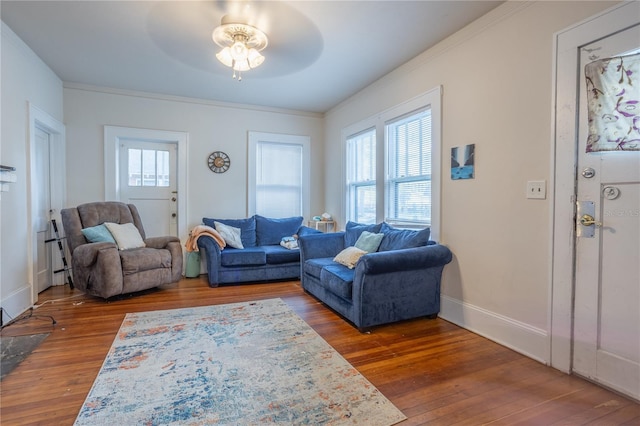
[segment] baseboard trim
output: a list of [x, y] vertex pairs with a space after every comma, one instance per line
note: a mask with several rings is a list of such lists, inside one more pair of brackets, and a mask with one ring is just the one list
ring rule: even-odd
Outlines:
[[12, 319], [16, 318], [32, 306], [31, 297], [31, 288], [29, 285], [25, 285], [6, 297], [0, 301], [2, 308], [3, 320], [3, 324], [7, 324]]
[[441, 310], [438, 316], [457, 325], [540, 362], [548, 366], [550, 362], [549, 347], [549, 337], [546, 331], [484, 309], [447, 296], [441, 295]]

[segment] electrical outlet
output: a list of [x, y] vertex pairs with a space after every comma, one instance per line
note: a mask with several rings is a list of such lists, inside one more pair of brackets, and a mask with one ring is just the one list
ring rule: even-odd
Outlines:
[[546, 199], [546, 180], [540, 181], [527, 181], [526, 197], [529, 199]]

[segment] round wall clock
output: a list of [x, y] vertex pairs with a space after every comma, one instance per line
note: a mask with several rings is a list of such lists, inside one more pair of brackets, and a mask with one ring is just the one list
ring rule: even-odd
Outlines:
[[218, 173], [224, 173], [229, 169], [230, 165], [230, 160], [229, 156], [225, 153], [220, 151], [215, 151], [209, 155], [208, 160], [208, 165], [211, 171]]

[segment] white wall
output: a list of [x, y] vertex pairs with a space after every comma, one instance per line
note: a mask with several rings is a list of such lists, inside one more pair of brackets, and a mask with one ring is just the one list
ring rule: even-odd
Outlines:
[[[326, 121], [326, 158], [345, 151], [341, 145], [341, 129], [402, 102], [439, 85], [443, 87], [442, 115], [443, 119], [441, 241], [452, 249], [455, 260], [445, 268], [442, 291], [443, 298], [441, 316], [544, 362], [549, 362], [549, 334], [551, 246], [551, 194], [544, 200], [525, 199], [526, 181], [545, 179], [550, 187], [552, 146], [551, 141], [553, 50], [553, 34], [614, 4], [610, 2], [572, 2], [508, 2], [380, 80], [329, 112]], [[476, 175], [474, 180], [454, 181], [450, 180], [450, 148], [476, 143], [475, 161]], [[326, 207], [328, 211], [344, 212], [342, 171], [343, 163], [326, 161]]]
[[[2, 146], [0, 162], [18, 167], [18, 182], [1, 198], [0, 297], [3, 307], [30, 288], [26, 248], [28, 204], [27, 191], [27, 100], [62, 121], [63, 113], [67, 131], [67, 202], [69, 206], [104, 198], [103, 125], [113, 125], [188, 132], [188, 227], [199, 223], [203, 216], [242, 217], [246, 215], [246, 182], [247, 134], [248, 130], [310, 135], [312, 142], [312, 212], [330, 211], [344, 221], [341, 129], [438, 86], [443, 85], [443, 143], [441, 241], [451, 248], [456, 257], [444, 272], [442, 316], [547, 363], [548, 359], [552, 192], [543, 200], [525, 199], [526, 180], [552, 180], [551, 147], [553, 34], [614, 4], [610, 2], [570, 1], [565, 2], [509, 2], [388, 75], [330, 111], [324, 120], [318, 116], [123, 92], [111, 92], [70, 85], [63, 90], [60, 80], [9, 30], [2, 26]], [[448, 155], [451, 147], [476, 143], [476, 179], [464, 181], [450, 181]], [[231, 155], [232, 168], [222, 176], [211, 173], [206, 165], [207, 154], [220, 149]]]
[[[248, 131], [257, 131], [311, 136], [311, 212], [322, 212], [324, 202], [323, 173], [323, 119], [320, 115], [220, 104], [197, 100], [65, 85], [64, 94], [64, 111], [67, 130], [67, 182], [68, 206], [104, 199], [104, 179], [103, 126], [108, 125], [185, 132], [189, 134], [187, 153], [187, 224], [189, 229], [200, 223], [203, 217], [228, 218], [247, 217], [247, 145]], [[225, 174], [215, 174], [207, 167], [207, 155], [216, 150], [225, 151], [231, 158], [231, 167]], [[188, 236], [180, 235], [183, 240]]]
[[32, 279], [28, 263], [30, 246], [28, 231], [28, 219], [31, 215], [28, 180], [30, 175], [29, 165], [28, 102], [36, 106], [60, 122], [63, 118], [63, 90], [61, 81], [13, 32], [9, 27], [2, 23], [1, 38], [1, 135], [0, 164], [16, 167], [17, 182], [10, 185], [9, 191], [1, 193], [0, 206], [0, 303], [10, 316], [14, 317], [33, 304], [31, 299]]

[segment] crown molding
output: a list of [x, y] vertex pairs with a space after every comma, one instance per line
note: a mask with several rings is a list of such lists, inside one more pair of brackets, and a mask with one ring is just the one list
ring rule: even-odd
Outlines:
[[255, 105], [234, 103], [203, 99], [162, 94], [149, 92], [120, 89], [70, 82], [63, 82], [63, 88], [67, 89], [124, 96], [149, 99], [177, 102], [210, 106], [229, 109], [237, 109], [262, 112], [266, 112], [287, 115], [292, 115], [316, 118], [324, 118], [324, 113], [319, 113]]

